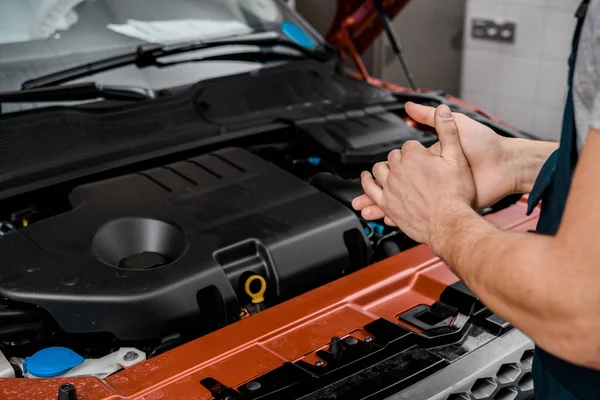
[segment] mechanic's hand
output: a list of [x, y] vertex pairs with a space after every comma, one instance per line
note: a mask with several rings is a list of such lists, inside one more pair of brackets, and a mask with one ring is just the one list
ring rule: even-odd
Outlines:
[[[472, 170], [477, 190], [477, 197], [474, 208], [482, 209], [490, 206], [509, 194], [516, 193], [517, 184], [516, 173], [514, 166], [510, 159], [510, 151], [508, 147], [509, 139], [499, 136], [490, 128], [460, 113], [453, 113], [456, 125], [458, 127], [460, 143]], [[419, 123], [437, 128], [434, 116], [436, 108], [424, 106], [409, 102], [406, 106], [406, 110], [409, 116]], [[353, 202], [353, 207], [362, 213], [363, 218], [370, 220], [376, 220], [386, 217], [383, 212], [366, 194], [356, 198]], [[433, 154], [440, 155], [440, 141], [428, 149]], [[389, 218], [385, 218], [385, 224], [394, 225]]]
[[477, 195], [471, 169], [461, 146], [455, 121], [448, 106], [442, 105], [435, 110], [434, 115], [435, 124], [440, 142], [440, 150], [438, 154], [425, 148], [418, 141], [407, 141], [400, 150], [394, 150], [389, 156], [388, 161], [374, 165], [373, 172], [377, 183], [369, 172], [363, 172], [361, 176], [362, 184], [366, 194], [401, 230], [415, 241], [431, 245], [443, 230], [446, 217], [459, 207], [474, 206]]

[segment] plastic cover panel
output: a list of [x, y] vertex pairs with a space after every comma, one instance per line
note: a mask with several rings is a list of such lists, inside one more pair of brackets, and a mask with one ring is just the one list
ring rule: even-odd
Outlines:
[[391, 92], [335, 72], [331, 65], [308, 61], [270, 68], [255, 72], [201, 82], [177, 94], [153, 101], [104, 108], [96, 107], [53, 107], [0, 116], [0, 198], [4, 197], [2, 193], [10, 188], [13, 195], [19, 186], [47, 178], [52, 184], [85, 169], [87, 173], [99, 172], [107, 168], [155, 157], [157, 152], [168, 154], [169, 149], [200, 146], [208, 140], [227, 140], [227, 134], [251, 127], [258, 128], [266, 124], [287, 120], [292, 122], [316, 116], [324, 116], [342, 110], [395, 101]]
[[[227, 149], [158, 168], [78, 187], [71, 194], [72, 211], [41, 221], [2, 237], [0, 251], [4, 256], [0, 282], [0, 296], [37, 305], [48, 311], [66, 332], [112, 332], [122, 339], [153, 338], [176, 323], [187, 321], [186, 325], [200, 329], [207, 328], [199, 307], [217, 310], [217, 298], [223, 298], [224, 314], [218, 318], [231, 322], [237, 318], [241, 304], [250, 303], [239, 286], [246, 274], [261, 274], [267, 281], [266, 303], [297, 295], [347, 273], [366, 262], [355, 251], [365, 239], [361, 224], [353, 212], [299, 179], [242, 149]], [[215, 296], [208, 300], [198, 301], [199, 291], [215, 287]], [[346, 241], [349, 232], [356, 236], [352, 247]]]
[[417, 140], [427, 146], [437, 141], [437, 136], [433, 134], [428, 134], [411, 127], [398, 116], [390, 112], [384, 112], [376, 114], [355, 113], [343, 115], [336, 119], [310, 124], [305, 124], [298, 127], [299, 133], [307, 137], [327, 152], [334, 155], [341, 163], [372, 163], [386, 159], [389, 152], [402, 146], [407, 140]]
[[272, 69], [269, 73], [257, 75], [253, 80], [242, 77], [229, 79], [221, 79], [219, 83], [208, 86], [200, 91], [197, 101], [204, 117], [212, 123], [228, 125], [242, 123], [250, 120], [279, 119], [300, 120], [320, 115], [325, 115], [356, 107], [361, 108], [370, 105], [396, 101], [389, 90], [375, 87], [364, 81], [358, 80], [336, 73], [333, 69], [321, 66], [301, 69], [293, 67], [294, 73], [290, 74], [292, 67]]

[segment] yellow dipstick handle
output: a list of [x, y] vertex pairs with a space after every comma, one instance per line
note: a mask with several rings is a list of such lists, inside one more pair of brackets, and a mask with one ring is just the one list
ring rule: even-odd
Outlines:
[[[266, 290], [267, 286], [265, 279], [259, 275], [253, 275], [246, 280], [245, 285], [245, 291], [252, 300], [252, 303], [256, 304], [264, 302], [264, 298], [263, 296]], [[251, 283], [255, 281], [255, 279], [259, 281], [261, 285], [260, 289], [257, 293], [253, 293], [250, 288]]]

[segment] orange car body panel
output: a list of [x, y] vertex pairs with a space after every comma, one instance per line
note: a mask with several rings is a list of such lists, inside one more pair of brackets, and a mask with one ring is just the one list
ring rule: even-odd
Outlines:
[[[328, 345], [331, 337], [353, 335], [360, 338], [362, 326], [381, 317], [397, 323], [398, 314], [419, 304], [433, 304], [448, 285], [455, 283], [458, 279], [439, 258], [435, 257], [426, 246], [421, 245], [363, 269], [319, 288], [162, 354], [150, 360], [144, 361], [102, 380], [91, 377], [60, 379], [0, 379], [0, 399], [12, 400], [23, 399], [33, 400], [56, 399], [59, 386], [67, 382], [75, 385], [80, 400], [142, 399], [147, 400], [170, 399], [209, 400], [212, 394], [199, 383], [203, 378], [211, 377], [228, 386], [235, 388], [286, 363], [303, 359], [310, 362], [316, 360], [314, 353]], [[485, 217], [492, 223], [506, 230], [525, 231], [534, 229], [538, 216], [538, 209], [530, 216], [526, 216], [526, 197], [513, 206]]]

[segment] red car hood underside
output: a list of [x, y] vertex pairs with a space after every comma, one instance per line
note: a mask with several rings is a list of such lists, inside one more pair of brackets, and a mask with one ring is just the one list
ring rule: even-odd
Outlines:
[[[383, 31], [383, 27], [376, 10], [373, 0], [337, 0], [337, 9], [335, 17], [330, 27], [326, 36], [327, 41], [335, 45], [339, 43], [341, 37], [343, 37], [351, 39], [357, 53], [362, 54]], [[391, 20], [408, 4], [410, 0], [383, 0], [384, 9]]]

